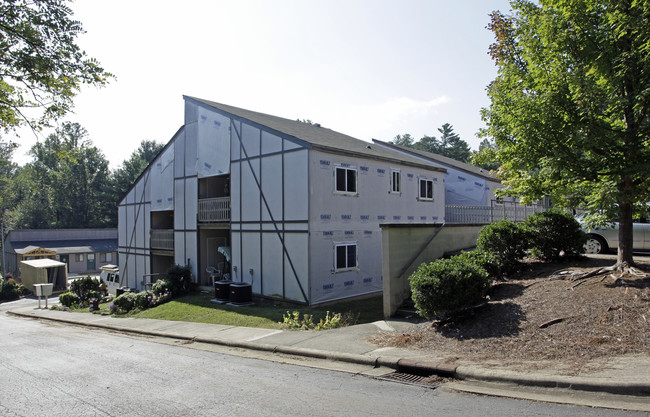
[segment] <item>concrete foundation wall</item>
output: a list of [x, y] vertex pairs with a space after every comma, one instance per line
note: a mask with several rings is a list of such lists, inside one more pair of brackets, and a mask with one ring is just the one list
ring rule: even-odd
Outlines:
[[409, 277], [422, 263], [431, 262], [447, 253], [475, 247], [478, 235], [483, 225], [437, 224], [382, 224], [381, 228], [382, 236], [382, 266], [383, 284], [384, 316], [389, 317], [395, 314], [398, 308], [410, 295]]

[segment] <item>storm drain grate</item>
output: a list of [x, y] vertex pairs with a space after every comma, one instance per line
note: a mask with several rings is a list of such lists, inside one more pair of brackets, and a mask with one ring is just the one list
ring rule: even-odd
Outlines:
[[379, 377], [379, 378], [391, 381], [419, 385], [423, 385], [431, 387], [436, 387], [440, 385], [443, 379], [435, 377], [430, 377], [399, 372], [395, 372], [386, 374]]

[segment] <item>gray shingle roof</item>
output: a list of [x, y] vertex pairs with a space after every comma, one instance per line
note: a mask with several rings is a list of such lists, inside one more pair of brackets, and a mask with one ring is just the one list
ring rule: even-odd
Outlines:
[[61, 240], [57, 241], [53, 240], [45, 241], [23, 241], [11, 242], [16, 253], [24, 253], [40, 247], [56, 252], [58, 254], [65, 254], [99, 252], [112, 252], [117, 251], [118, 245], [117, 239], [92, 239], [88, 240]]
[[445, 169], [428, 163], [420, 159], [414, 158], [335, 131], [320, 126], [257, 112], [194, 97], [184, 96], [185, 99], [205, 105], [229, 114], [238, 118], [242, 118], [307, 143], [314, 149], [332, 152], [349, 154], [355, 156], [384, 160], [402, 164], [416, 166], [435, 171], [445, 171]]
[[488, 170], [455, 160], [438, 154], [406, 147], [382, 141], [377, 139], [373, 139], [373, 142], [390, 148], [399, 150], [410, 154], [419, 156], [428, 160], [434, 162], [461, 170], [492, 181], [499, 181], [499, 179], [492, 173]]

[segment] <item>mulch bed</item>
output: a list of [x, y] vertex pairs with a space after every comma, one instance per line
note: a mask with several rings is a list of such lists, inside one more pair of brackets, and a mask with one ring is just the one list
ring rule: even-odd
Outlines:
[[523, 271], [506, 281], [495, 284], [488, 303], [474, 309], [472, 313], [450, 323], [431, 321], [420, 323], [410, 333], [396, 334], [385, 333], [372, 341], [382, 346], [406, 347], [433, 351], [447, 356], [449, 361], [461, 359], [473, 361], [505, 360], [512, 364], [535, 361], [563, 363], [575, 370], [595, 359], [627, 354], [650, 354], [650, 258], [637, 264], [646, 272], [642, 275], [610, 273], [582, 280], [571, 280], [578, 274], [615, 263], [615, 260], [590, 257], [571, 262], [546, 264], [532, 261], [527, 262]]

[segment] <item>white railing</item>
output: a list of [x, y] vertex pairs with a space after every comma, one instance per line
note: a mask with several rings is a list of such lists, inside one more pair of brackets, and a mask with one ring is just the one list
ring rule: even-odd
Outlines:
[[516, 222], [523, 221], [532, 214], [545, 211], [545, 207], [541, 205], [522, 205], [516, 202], [497, 202], [493, 201], [491, 206], [476, 206], [446, 205], [445, 218], [446, 223], [469, 224], [486, 224], [505, 219]]
[[218, 198], [198, 199], [198, 222], [205, 223], [226, 222], [230, 221], [230, 212], [231, 210], [230, 197], [222, 197]]
[[170, 250], [174, 250], [174, 237], [173, 230], [169, 229], [153, 229], [150, 233], [150, 247], [153, 249]]

